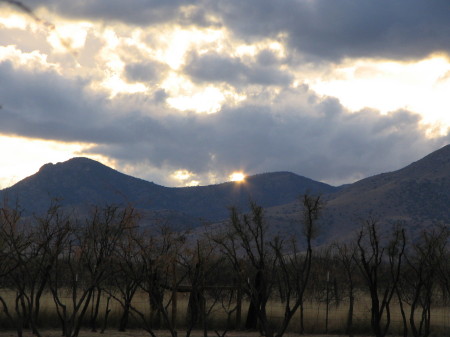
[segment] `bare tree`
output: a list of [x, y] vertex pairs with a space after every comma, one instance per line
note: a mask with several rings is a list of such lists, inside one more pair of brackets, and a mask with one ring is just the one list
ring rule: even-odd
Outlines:
[[139, 263], [142, 268], [138, 273], [130, 275], [136, 282], [140, 279], [139, 288], [147, 295], [148, 307], [151, 309], [149, 314], [143, 309], [130, 305], [131, 312], [143, 325], [143, 329], [147, 331], [152, 337], [156, 337], [155, 333], [155, 329], [159, 329], [163, 325], [168, 329], [172, 337], [177, 337], [177, 332], [176, 327], [170, 316], [169, 311], [173, 298], [165, 298], [165, 290], [179, 286], [173, 282], [174, 276], [174, 265], [177, 254], [184, 242], [184, 236], [173, 232], [167, 228], [162, 228], [160, 234], [156, 235], [147, 233], [135, 239], [135, 243], [139, 250]]
[[262, 207], [251, 202], [251, 214], [240, 215], [236, 208], [232, 207], [230, 211], [230, 220], [229, 227], [225, 232], [218, 236], [213, 237], [213, 241], [220, 246], [222, 252], [230, 262], [233, 267], [241, 285], [243, 290], [250, 299], [250, 303], [246, 327], [255, 328], [257, 318], [261, 334], [269, 337], [273, 336], [273, 330], [269, 323], [266, 310], [266, 306], [271, 294], [273, 288], [275, 264], [276, 257], [266, 238], [267, 226], [264, 219]]
[[414, 337], [426, 337], [430, 335], [431, 331], [431, 309], [433, 302], [437, 284], [439, 279], [438, 274], [442, 264], [445, 263], [445, 249], [449, 235], [447, 228], [441, 227], [442, 228], [424, 231], [418, 241], [412, 246], [412, 250], [406, 256], [406, 267], [403, 273], [401, 294], [402, 300], [406, 301], [409, 305], [409, 321], [412, 333]]
[[137, 227], [126, 230], [118, 243], [115, 251], [113, 255], [110, 267], [111, 269], [110, 276], [103, 288], [106, 293], [120, 304], [122, 308], [122, 312], [120, 317], [118, 331], [126, 331], [129, 320], [132, 301], [143, 279], [143, 266], [140, 262], [140, 251], [136, 243], [137, 238], [142, 234]]
[[68, 234], [68, 229], [66, 225], [66, 220], [61, 214], [56, 204], [50, 207], [45, 216], [32, 218], [25, 222], [21, 221], [17, 212], [3, 210], [3, 217], [4, 223], [0, 234], [1, 240], [8, 250], [9, 254], [9, 260], [15, 268], [7, 274], [10, 286], [16, 293], [15, 303], [16, 323], [18, 335], [22, 335], [22, 328], [31, 328], [34, 335], [41, 336], [38, 327], [40, 308], [40, 301], [48, 282], [50, 273], [54, 267], [64, 239]]
[[[235, 313], [236, 318], [234, 322], [234, 328], [239, 330], [240, 324], [240, 313], [242, 301], [242, 297], [241, 290], [238, 284], [233, 283], [229, 283], [228, 286], [220, 284], [214, 287], [208, 289], [208, 295], [213, 298], [215, 302], [219, 304], [220, 308], [226, 315], [226, 323], [224, 327], [220, 333], [218, 327], [214, 331], [218, 337], [225, 337], [228, 332], [233, 326], [233, 321], [232, 317]], [[216, 277], [223, 277], [223, 267], [227, 264], [224, 262], [221, 266], [222, 271], [220, 274], [216, 273]]]
[[[302, 233], [306, 242], [306, 251], [300, 251], [296, 239], [292, 238], [287, 243], [277, 238], [271, 242], [271, 246], [277, 258], [275, 261], [277, 270], [276, 274], [278, 290], [284, 305], [284, 313], [282, 322], [277, 330], [276, 335], [278, 337], [282, 336], [286, 331], [292, 318], [299, 308], [303, 309], [305, 294], [311, 274], [312, 258], [313, 255], [312, 242], [318, 231], [318, 221], [324, 205], [320, 196], [315, 196], [308, 194], [304, 194], [301, 199], [302, 211], [302, 219], [301, 223], [303, 227]], [[301, 315], [301, 332], [304, 333], [304, 328], [303, 315]]]
[[357, 248], [354, 244], [350, 243], [339, 243], [334, 245], [334, 258], [336, 263], [343, 272], [344, 277], [345, 281], [343, 282], [346, 286], [346, 290], [349, 303], [345, 333], [350, 336], [353, 336], [353, 318], [354, 314], [355, 292], [355, 283], [356, 273], [357, 267], [355, 261], [357, 252]]
[[[318, 221], [324, 206], [324, 203], [320, 195], [316, 196], [306, 193], [301, 197], [302, 213], [302, 217], [303, 233], [306, 239], [307, 243], [307, 258], [309, 258], [305, 262], [308, 267], [306, 270], [306, 274], [307, 276], [305, 280], [305, 287], [308, 280], [311, 267], [312, 253], [312, 241], [318, 233], [319, 227], [317, 223]], [[300, 333], [303, 334], [304, 332], [304, 314], [303, 297], [300, 304]]]
[[[279, 337], [283, 335], [296, 311], [303, 306], [305, 292], [310, 275], [312, 256], [312, 241], [317, 232], [319, 216], [323, 207], [323, 203], [320, 196], [314, 196], [306, 194], [302, 198], [302, 218], [303, 232], [306, 243], [306, 251], [299, 251], [296, 239], [287, 242], [276, 237], [269, 238], [262, 208], [251, 202], [251, 214], [240, 215], [235, 208], [231, 209], [230, 227], [226, 232], [214, 239], [230, 262], [235, 270], [237, 276], [242, 285], [244, 291], [250, 299], [250, 306], [247, 321], [251, 320], [252, 314], [256, 316], [261, 334], [265, 336], [275, 336]], [[279, 290], [284, 306], [284, 313], [282, 323], [275, 329], [273, 323], [269, 321], [266, 310], [267, 303], [275, 289]]]
[[[289, 241], [287, 247], [286, 242], [280, 240], [276, 240], [272, 243], [272, 247], [277, 257], [276, 262], [276, 284], [284, 309], [283, 319], [275, 334], [278, 337], [282, 336], [286, 331], [292, 318], [299, 308], [303, 305], [305, 298], [305, 293], [311, 273], [311, 260], [310, 255], [313, 251], [307, 250], [306, 253], [299, 251], [296, 240]], [[289, 250], [285, 249], [289, 246]]]
[[210, 241], [205, 238], [199, 238], [195, 246], [187, 247], [178, 253], [178, 262], [182, 269], [182, 274], [186, 275], [186, 280], [189, 284], [190, 297], [189, 297], [186, 333], [186, 337], [189, 337], [193, 328], [197, 325], [201, 326], [204, 337], [207, 337], [210, 317], [213, 311], [218, 308], [220, 303], [224, 304], [221, 294], [226, 291], [229, 291], [230, 286], [224, 286], [224, 280], [226, 283], [226, 276], [222, 273], [217, 273], [217, 270], [222, 270], [225, 263], [223, 256], [218, 256], [214, 245]]
[[[16, 257], [16, 252], [18, 251], [23, 252], [28, 246], [27, 240], [22, 239], [17, 233], [21, 216], [20, 212], [18, 208], [12, 209], [4, 207], [0, 209], [0, 269], [1, 272], [0, 277], [3, 287], [7, 287], [11, 285], [9, 281], [12, 272], [14, 272], [19, 266], [20, 262]], [[21, 319], [16, 320], [10, 312], [8, 305], [4, 298], [0, 294], [0, 302], [2, 303], [3, 311], [12, 325], [16, 327], [18, 336], [21, 337], [23, 333], [23, 324]]]
[[[90, 218], [87, 218], [84, 224], [72, 227], [72, 235], [67, 238], [64, 249], [58, 260], [58, 266], [51, 275], [50, 281], [50, 287], [62, 325], [63, 335], [67, 337], [77, 337], [95, 289], [100, 288], [108, 277], [111, 259], [124, 232], [130, 227], [135, 227], [135, 211], [131, 208], [121, 209], [109, 205], [103, 209], [95, 208]], [[63, 299], [68, 295], [71, 299], [67, 305]]]
[[387, 247], [382, 245], [378, 224], [377, 220], [371, 217], [366, 221], [357, 238], [358, 254], [354, 259], [364, 279], [369, 291], [371, 299], [371, 324], [373, 332], [376, 337], [383, 337], [387, 334], [391, 321], [391, 313], [390, 309], [391, 301], [398, 285], [405, 248], [406, 242], [404, 229], [397, 228], [394, 232], [390, 241]]

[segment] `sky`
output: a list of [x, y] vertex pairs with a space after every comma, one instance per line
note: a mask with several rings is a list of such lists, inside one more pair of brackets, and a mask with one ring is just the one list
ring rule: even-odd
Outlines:
[[450, 1], [446, 0], [169, 0], [30, 0], [16, 1], [0, 0], [0, 188], [5, 188], [34, 173], [43, 165], [82, 156], [97, 160], [124, 173], [166, 186], [207, 185], [231, 180], [239, 172], [246, 175], [277, 171], [288, 171], [334, 185], [352, 182], [376, 174], [400, 169], [449, 143], [450, 108]]

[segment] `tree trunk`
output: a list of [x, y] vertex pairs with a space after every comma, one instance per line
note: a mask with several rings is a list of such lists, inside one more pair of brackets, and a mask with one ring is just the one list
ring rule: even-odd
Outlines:
[[102, 294], [101, 288], [97, 288], [97, 297], [93, 296], [93, 302], [94, 300], [91, 316], [90, 323], [92, 333], [97, 331], [97, 320], [99, 312], [101, 297], [101, 292]]
[[353, 335], [353, 320], [354, 304], [354, 300], [353, 287], [350, 288], [349, 301], [349, 306], [345, 333], [349, 336], [352, 337]]
[[245, 325], [245, 329], [250, 330], [255, 330], [257, 327], [257, 308], [252, 298], [248, 310], [247, 317]]
[[130, 309], [130, 302], [128, 301], [126, 301], [124, 305], [122, 314], [120, 319], [119, 328], [118, 330], [122, 332], [126, 331], [128, 324]]

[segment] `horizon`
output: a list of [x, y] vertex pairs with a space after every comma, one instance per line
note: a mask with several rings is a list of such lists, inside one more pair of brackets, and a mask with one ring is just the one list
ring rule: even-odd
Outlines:
[[231, 175], [229, 180], [221, 181], [216, 182], [204, 185], [176, 186], [167, 186], [159, 183], [153, 180], [146, 179], [134, 176], [121, 171], [114, 168], [98, 160], [93, 159], [88, 157], [80, 156], [73, 157], [63, 161], [55, 162], [50, 162], [43, 164], [40, 168], [30, 175], [23, 178], [11, 185], [3, 188], [0, 185], [0, 191], [9, 188], [13, 186], [19, 182], [36, 174], [45, 166], [50, 165], [64, 164], [75, 159], [87, 159], [93, 161], [109, 168], [113, 169], [118, 172], [132, 177], [141, 179], [145, 181], [154, 183], [161, 186], [171, 188], [176, 187], [180, 188], [187, 187], [202, 187], [210, 185], [217, 185], [226, 183], [230, 183], [245, 184], [247, 178], [251, 178], [256, 176], [272, 174], [276, 174], [289, 173], [301, 177], [312, 180], [317, 182], [326, 184], [332, 187], [339, 187], [352, 184], [364, 179], [372, 177], [378, 175], [397, 171], [402, 169], [414, 163], [423, 159], [429, 155], [440, 150], [446, 147], [450, 146], [450, 144], [446, 144], [440, 148], [428, 154], [409, 163], [404, 166], [392, 171], [380, 172], [374, 174], [357, 180], [337, 185], [330, 184], [326, 182], [313, 179], [307, 176], [293, 172], [285, 170], [266, 172], [262, 172], [247, 174], [243, 176], [239, 176], [239, 179], [233, 180]]
[[[54, 166], [52, 165], [62, 164], [66, 163], [75, 159], [88, 159], [95, 162], [107, 167], [113, 169], [118, 172], [129, 176], [135, 178], [141, 179], [147, 182], [151, 182], [164, 187], [172, 188], [177, 187], [177, 188], [192, 187], [204, 187], [209, 186], [207, 185], [202, 185], [180, 186], [168, 186], [162, 185], [155, 181], [141, 178], [130, 175], [124, 172], [118, 170], [105, 164], [100, 161], [88, 157], [78, 156], [77, 157], [73, 157], [63, 161], [55, 162], [49, 162], [44, 164], [37, 170], [33, 173], [17, 181], [13, 184], [9, 186], [2, 188], [0, 185], [0, 191], [12, 187], [23, 180], [35, 175], [38, 174], [41, 169], [49, 165]], [[220, 184], [231, 183], [244, 184], [246, 183], [246, 179], [263, 175], [278, 174], [288, 173], [291, 174], [308, 179], [312, 179], [308, 177], [289, 171], [273, 171], [271, 172], [262, 172], [245, 175], [244, 177], [239, 177], [239, 180], [232, 180], [220, 181], [209, 185], [220, 185]], [[340, 187], [333, 185], [327, 184], [326, 182], [316, 181], [317, 182], [326, 184], [333, 187]]]

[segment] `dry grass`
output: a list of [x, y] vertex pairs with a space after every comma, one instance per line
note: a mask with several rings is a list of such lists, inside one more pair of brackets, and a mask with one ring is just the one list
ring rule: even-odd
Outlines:
[[[150, 336], [148, 333], [142, 330], [130, 330], [126, 332], [122, 332], [110, 330], [106, 331], [103, 335], [97, 332], [92, 332], [88, 330], [84, 330], [80, 332], [80, 337], [103, 337], [101, 336], [110, 337], [145, 337]], [[255, 332], [239, 331], [231, 331], [227, 333], [226, 337], [260, 337], [260, 334]], [[322, 334], [312, 335], [303, 335], [291, 333], [286, 333], [284, 337], [343, 337], [347, 335], [326, 335]], [[43, 337], [61, 337], [61, 330], [45, 330], [41, 332]], [[13, 331], [6, 332], [0, 332], [0, 337], [15, 337], [18, 335]], [[156, 335], [159, 337], [170, 337], [170, 334], [166, 331], [156, 331]], [[193, 331], [191, 335], [193, 337], [203, 337], [203, 331]], [[29, 332], [24, 332], [23, 337], [36, 337]], [[207, 336], [213, 337], [216, 336], [212, 330]], [[179, 333], [179, 337], [183, 337], [183, 333]], [[355, 335], [355, 337], [361, 337], [365, 335]]]
[[[86, 329], [81, 332], [79, 337], [94, 337], [109, 336], [126, 337], [151, 336], [146, 332], [137, 328], [141, 326], [137, 320], [130, 317], [130, 332], [118, 332], [117, 330], [121, 309], [120, 305], [112, 300], [110, 307], [111, 311], [108, 322], [108, 327], [105, 334], [93, 333]], [[305, 331], [316, 337], [324, 337], [325, 327], [326, 308], [325, 303], [313, 302], [305, 302], [305, 311], [304, 315]], [[362, 293], [355, 305], [354, 320], [354, 331], [357, 336], [370, 335], [370, 298]], [[52, 337], [61, 336], [61, 331], [57, 329], [59, 322], [54, 311], [54, 304], [48, 293], [43, 299], [40, 323], [43, 336]], [[331, 336], [342, 336], [345, 326], [348, 308], [345, 302], [338, 306], [330, 305], [329, 310], [328, 331]], [[434, 307], [432, 314], [432, 330], [434, 335], [447, 336], [450, 328], [450, 308], [444, 308]], [[179, 293], [177, 319], [178, 317], [179, 336], [184, 337], [182, 326], [185, 321], [185, 314], [187, 310], [188, 295]], [[283, 317], [283, 309], [281, 303], [274, 301], [268, 307], [268, 314], [276, 327]], [[401, 317], [396, 305], [393, 303], [391, 333], [401, 335]], [[219, 310], [210, 315], [209, 325], [221, 329], [224, 325], [225, 313]], [[293, 318], [285, 336], [290, 337], [296, 337], [301, 335], [294, 333], [300, 330], [300, 314], [298, 311]], [[0, 337], [7, 336], [17, 336], [16, 332], [4, 322], [4, 316], [0, 311], [0, 333]], [[259, 337], [259, 333], [236, 331], [231, 331], [225, 336], [230, 337]], [[143, 294], [138, 294], [133, 304], [146, 311], [148, 304]], [[104, 305], [99, 312], [98, 328], [101, 328], [104, 316]], [[157, 337], [170, 337], [167, 330], [157, 331]], [[242, 320], [244, 321], [248, 303], [243, 303], [242, 312]], [[202, 331], [195, 331], [191, 337], [203, 337]], [[217, 337], [212, 328], [208, 336]], [[29, 331], [24, 331], [24, 337], [32, 336]], [[11, 301], [12, 297], [6, 294], [6, 298]], [[89, 312], [86, 319], [90, 317]], [[307, 335], [300, 336], [307, 337]]]

